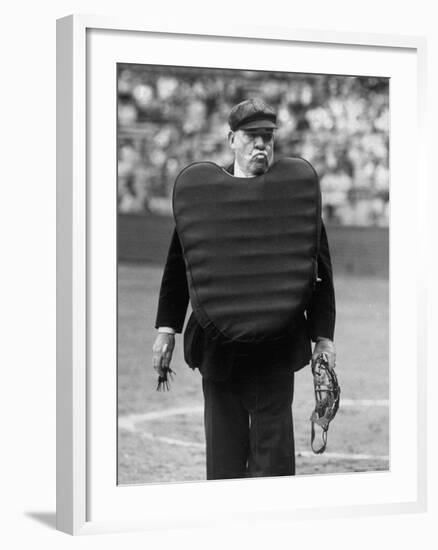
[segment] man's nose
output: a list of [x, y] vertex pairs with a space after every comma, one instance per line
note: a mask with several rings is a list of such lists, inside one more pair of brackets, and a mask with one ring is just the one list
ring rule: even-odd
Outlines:
[[264, 140], [262, 136], [255, 136], [254, 141], [254, 146], [258, 148], [263, 149], [265, 148], [265, 144]]

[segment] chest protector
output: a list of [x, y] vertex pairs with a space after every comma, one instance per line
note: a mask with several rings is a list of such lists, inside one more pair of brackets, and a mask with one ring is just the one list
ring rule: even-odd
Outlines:
[[190, 165], [179, 174], [174, 187], [173, 204], [176, 227], [184, 255], [191, 303], [195, 315], [202, 328], [213, 338], [221, 338], [227, 341], [254, 343], [283, 338], [292, 332], [297, 321], [302, 318], [312, 293], [316, 279], [321, 217], [321, 197], [317, 175], [309, 163], [299, 158], [286, 158], [275, 162], [265, 174], [250, 178], [234, 177], [215, 164], [203, 162]]

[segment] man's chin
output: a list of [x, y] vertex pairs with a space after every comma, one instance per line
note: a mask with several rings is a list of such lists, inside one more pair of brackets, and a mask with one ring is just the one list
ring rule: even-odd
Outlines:
[[267, 159], [259, 159], [261, 160], [256, 159], [252, 167], [252, 171], [254, 175], [260, 175], [264, 173], [265, 173], [268, 168], [268, 163]]

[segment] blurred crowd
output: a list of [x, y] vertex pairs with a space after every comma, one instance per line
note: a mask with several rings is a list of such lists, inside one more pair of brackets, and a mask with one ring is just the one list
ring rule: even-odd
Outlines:
[[179, 171], [191, 162], [209, 160], [225, 167], [231, 164], [233, 158], [227, 143], [229, 111], [234, 104], [250, 97], [260, 97], [277, 109], [278, 127], [275, 140], [275, 157], [300, 156], [310, 161], [319, 174], [323, 196], [323, 215], [326, 222], [350, 225], [388, 225], [389, 203], [388, 141], [389, 137], [389, 93], [388, 78], [279, 73], [135, 65], [119, 65], [118, 80], [118, 212], [137, 213], [152, 211], [170, 214], [172, 186]]

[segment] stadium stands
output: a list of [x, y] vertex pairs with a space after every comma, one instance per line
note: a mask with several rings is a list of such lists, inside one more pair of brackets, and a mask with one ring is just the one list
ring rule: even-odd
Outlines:
[[329, 224], [364, 226], [389, 226], [389, 172], [388, 168], [389, 126], [389, 80], [384, 78], [319, 75], [135, 65], [119, 65], [118, 78], [118, 209], [122, 214], [151, 212], [162, 214], [170, 214], [170, 197], [175, 177], [184, 166], [193, 161], [210, 160], [225, 166], [233, 160], [225, 140], [228, 132], [227, 118], [231, 106], [248, 97], [262, 97], [277, 109], [279, 121], [275, 149], [276, 157], [291, 155], [303, 156], [314, 165], [320, 177], [323, 194], [323, 216]]

